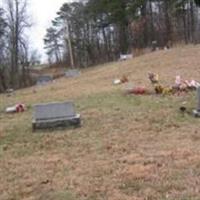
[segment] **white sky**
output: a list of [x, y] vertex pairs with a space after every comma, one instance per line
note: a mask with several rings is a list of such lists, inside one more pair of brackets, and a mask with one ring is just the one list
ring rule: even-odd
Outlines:
[[38, 50], [42, 55], [42, 60], [45, 60], [46, 56], [45, 57], [45, 52], [43, 48], [44, 46], [43, 39], [46, 33], [46, 29], [51, 25], [51, 20], [53, 20], [56, 16], [57, 11], [59, 11], [60, 7], [64, 4], [62, 3], [70, 2], [70, 0], [28, 0], [29, 4], [28, 10], [31, 11], [28, 13], [30, 13], [33, 24], [31, 31], [29, 35], [31, 43], [31, 47]]
[[[74, 0], [27, 0], [28, 4], [27, 10], [30, 17], [30, 20], [33, 25], [32, 27], [27, 33], [30, 43], [30, 47], [33, 49], [37, 49], [38, 51], [42, 56], [42, 61], [46, 61], [46, 55], [45, 53], [43, 39], [46, 33], [46, 29], [51, 25], [51, 21], [56, 17], [56, 14], [64, 3], [74, 2], [72, 1]], [[2, 6], [4, 7], [7, 0], [0, 0], [0, 7]]]

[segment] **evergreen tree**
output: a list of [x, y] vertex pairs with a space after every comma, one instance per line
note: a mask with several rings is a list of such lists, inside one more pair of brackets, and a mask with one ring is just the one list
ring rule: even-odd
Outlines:
[[52, 28], [48, 28], [47, 31], [46, 35], [44, 39], [45, 47], [46, 50], [47, 48], [47, 54], [49, 58], [50, 63], [51, 62], [54, 62], [59, 63], [61, 60], [61, 51], [60, 49], [62, 46], [59, 41], [60, 37], [59, 33], [55, 28], [51, 27]]

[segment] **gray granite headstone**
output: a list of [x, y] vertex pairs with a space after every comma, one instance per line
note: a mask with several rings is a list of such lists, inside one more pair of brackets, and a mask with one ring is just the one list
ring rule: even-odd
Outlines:
[[75, 105], [71, 102], [66, 102], [62, 103], [57, 103], [43, 104], [35, 105], [34, 109], [33, 122], [33, 130], [37, 129], [48, 128], [64, 127], [73, 126], [79, 126], [80, 124], [80, 115], [76, 114], [74, 106]]
[[197, 95], [198, 101], [197, 105], [197, 109], [200, 113], [200, 87], [198, 87], [197, 90]]
[[53, 78], [51, 76], [45, 75], [41, 75], [43, 76], [39, 76], [37, 79], [37, 85], [43, 85], [48, 84], [48, 83], [53, 81]]
[[197, 106], [196, 110], [193, 111], [193, 115], [196, 117], [200, 117], [200, 87], [198, 87], [197, 90]]
[[79, 70], [75, 69], [69, 69], [71, 70], [67, 70], [65, 73], [65, 76], [68, 78], [75, 78], [80, 76], [81, 74], [81, 72]]
[[119, 62], [120, 61], [124, 61], [130, 59], [134, 58], [133, 57], [133, 55], [131, 54], [120, 54]]
[[152, 51], [156, 51], [157, 47], [158, 47], [157, 41], [152, 41]]

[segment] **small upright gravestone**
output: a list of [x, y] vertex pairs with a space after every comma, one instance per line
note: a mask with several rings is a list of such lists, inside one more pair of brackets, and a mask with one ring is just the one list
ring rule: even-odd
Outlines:
[[32, 124], [33, 130], [40, 129], [52, 128], [61, 127], [66, 127], [73, 126], [77, 127], [80, 126], [80, 115], [75, 113], [75, 111], [74, 104], [71, 102], [66, 102], [62, 103], [57, 103], [43, 104], [35, 105], [34, 110], [33, 120]]
[[120, 54], [119, 62], [120, 61], [124, 61], [130, 59], [134, 58], [133, 57], [133, 55], [131, 54]]
[[7, 96], [9, 97], [13, 95], [14, 93], [14, 89], [10, 88], [11, 89], [7, 89], [6, 92]]
[[81, 72], [79, 70], [75, 69], [69, 69], [71, 70], [67, 70], [65, 73], [65, 76], [68, 78], [75, 78], [80, 76], [81, 74]]
[[152, 51], [156, 51], [158, 47], [157, 41], [152, 41]]
[[37, 85], [45, 85], [53, 81], [53, 78], [51, 76], [47, 75], [41, 75], [43, 76], [39, 76], [37, 79]]
[[198, 101], [197, 105], [197, 109], [193, 111], [193, 115], [196, 117], [200, 117], [200, 87], [198, 87], [197, 90], [197, 101]]

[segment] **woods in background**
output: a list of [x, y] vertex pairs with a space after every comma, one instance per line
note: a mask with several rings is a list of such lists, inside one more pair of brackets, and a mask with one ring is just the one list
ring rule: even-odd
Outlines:
[[30, 85], [31, 79], [29, 73], [29, 63], [36, 59], [34, 57], [30, 52], [29, 43], [27, 37], [25, 33], [26, 30], [31, 27], [30, 20], [27, 13], [27, 0], [6, 0], [4, 6], [4, 8], [0, 8], [0, 92], [4, 91], [9, 88], [19, 88], [24, 87]]
[[[50, 64], [63, 63], [67, 66], [83, 68], [115, 60], [119, 58], [121, 54], [131, 54], [135, 55], [143, 49], [161, 47], [159, 48], [169, 47], [177, 43], [196, 44], [200, 42], [200, 16], [199, 12], [200, 0], [82, 0], [71, 3], [64, 3], [58, 11], [56, 18], [52, 20], [51, 26], [47, 29], [44, 41], [46, 51]], [[35, 51], [30, 52], [30, 46], [26, 34], [26, 30], [30, 28], [31, 24], [27, 12], [27, 0], [6, 0], [3, 8], [0, 7], [0, 92], [4, 91], [8, 88], [19, 88], [27, 86], [31, 84], [31, 78], [29, 72], [29, 68], [31, 64], [38, 60]]]
[[118, 59], [120, 54], [133, 53], [135, 49], [142, 49], [152, 47], [152, 42], [159, 47], [167, 47], [177, 43], [192, 43], [197, 44], [200, 40], [200, 36], [199, 9], [197, 5], [200, 1], [186, 0], [88, 0], [69, 3], [65, 3], [58, 12], [56, 17], [52, 22], [52, 26], [48, 29], [44, 40], [50, 63], [54, 63], [63, 62], [69, 64], [74, 65], [78, 67], [86, 67]]

